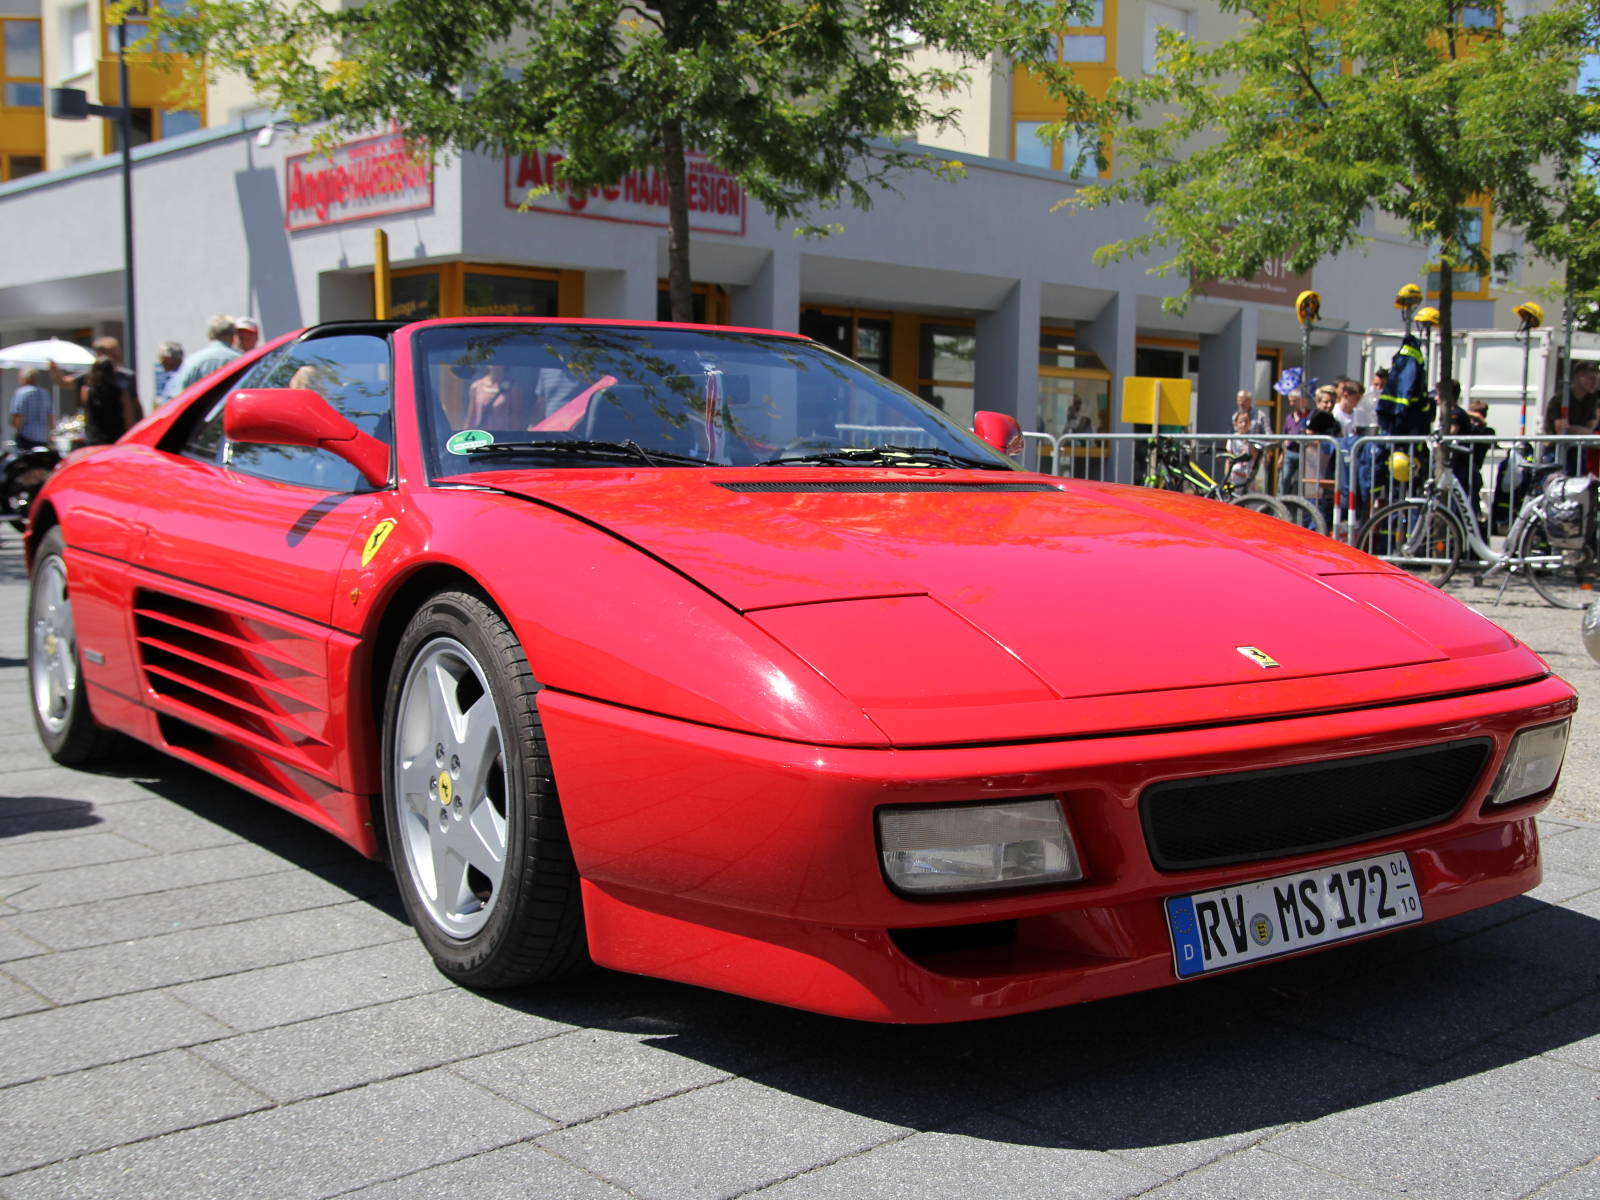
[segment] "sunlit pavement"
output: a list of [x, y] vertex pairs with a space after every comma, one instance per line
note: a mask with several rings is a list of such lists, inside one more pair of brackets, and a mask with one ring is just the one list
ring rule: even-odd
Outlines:
[[[152, 752], [95, 774], [55, 768], [35, 741], [25, 690], [22, 560], [8, 531], [0, 562], [0, 1034], [0, 1194], [9, 1197], [548, 1197], [1006, 1197], [1447, 1198], [1600, 1196], [1600, 828], [1559, 818], [1544, 821], [1546, 881], [1538, 892], [1487, 911], [1243, 974], [1035, 1016], [940, 1028], [859, 1026], [659, 982], [598, 971], [564, 987], [478, 995], [452, 987], [435, 972], [401, 916], [386, 871], [275, 808]], [[1600, 694], [1600, 671], [1582, 654], [1577, 615], [1476, 594], [1460, 593], [1511, 628], [1581, 689]], [[1559, 812], [1600, 817], [1600, 715], [1582, 715]]]

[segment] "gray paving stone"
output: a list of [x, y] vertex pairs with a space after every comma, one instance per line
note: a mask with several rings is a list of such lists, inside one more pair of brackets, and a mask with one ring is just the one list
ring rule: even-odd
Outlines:
[[11, 908], [6, 919], [0, 919], [0, 963], [27, 958], [49, 952], [50, 947], [24, 934], [12, 924], [16, 910]]
[[233, 1080], [181, 1049], [0, 1090], [0, 1175], [5, 1174], [263, 1108], [270, 1103], [267, 1098]]
[[[572, 1027], [516, 1011], [463, 989], [456, 988], [226, 1039], [201, 1048], [196, 1052], [222, 1069], [280, 1101], [296, 1100], [423, 1070], [561, 1034]], [[457, 1070], [462, 1076], [482, 1083], [477, 1072]], [[522, 1100], [504, 1089], [491, 1088], [513, 1100]]]
[[1590, 995], [1509, 1032], [1497, 1039], [1497, 1044], [1534, 1054], [1543, 1054], [1592, 1069], [1600, 1070], [1600, 995]]
[[905, 1135], [905, 1129], [829, 1108], [740, 1078], [549, 1134], [540, 1142], [561, 1156], [647, 1200], [705, 1200], [732, 1196]]
[[1293, 1161], [1259, 1148], [1253, 1148], [1226, 1157], [1147, 1193], [1149, 1200], [1387, 1200], [1395, 1195]]
[[212, 1040], [233, 1033], [227, 1026], [165, 994], [152, 992], [132, 995], [13, 1017], [0, 1022], [0, 1087]]
[[240, 1030], [253, 1031], [454, 987], [437, 969], [419, 942], [412, 938], [362, 949], [176, 987], [172, 994]]
[[[1474, 950], [1501, 930], [1491, 930], [1348, 980], [1330, 981], [1303, 1000], [1282, 1003], [1270, 1011], [1273, 1018], [1336, 1038], [1426, 1062], [1441, 1062], [1590, 992], [1592, 981], [1549, 964], [1540, 967], [1538, 987], [1529, 987], [1530, 963], [1498, 953], [1491, 944], [1481, 952]], [[1505, 928], [1523, 928], [1532, 917]]]
[[31, 989], [27, 988], [4, 974], [0, 974], [0, 1018], [4, 1018], [42, 1010], [50, 1007], [49, 1003]]
[[1550, 904], [1562, 904], [1576, 897], [1600, 887], [1600, 880], [1593, 877], [1546, 869], [1540, 886], [1527, 894], [1528, 898]]
[[1546, 869], [1596, 878], [1600, 878], [1600, 830], [1585, 828], [1574, 828], [1571, 832], [1546, 840], [1541, 838], [1541, 859]]
[[534, 1144], [522, 1143], [452, 1162], [392, 1181], [382, 1183], [347, 1194], [348, 1200], [461, 1200], [622, 1200], [627, 1195]]
[[[5, 776], [4, 792], [0, 794], [0, 804], [13, 800], [89, 801], [99, 809], [122, 802], [148, 800], [152, 794], [143, 778], [133, 775], [120, 775], [72, 770], [53, 765], [26, 770], [8, 770]], [[0, 694], [4, 694], [5, 686], [0, 684]]]
[[167, 855], [151, 855], [128, 861], [0, 881], [0, 898], [23, 910], [36, 910], [128, 896], [159, 893], [171, 889], [206, 883], [268, 874], [294, 869], [284, 858], [261, 846], [240, 844]]
[[1080, 1149], [1028, 1127], [991, 1115], [968, 1120], [945, 1132], [927, 1132], [892, 1142], [797, 1176], [759, 1193], [761, 1200], [856, 1200], [860, 1197], [887, 1197], [914, 1194], [920, 1200], [962, 1200], [991, 1195], [1013, 1200], [1110, 1200], [1142, 1194], [1162, 1182], [1163, 1176], [1112, 1155]]
[[730, 1078], [728, 1072], [666, 1050], [644, 1044], [639, 1036], [603, 1030], [581, 1030], [457, 1064], [455, 1073], [562, 1123], [581, 1121]]
[[1592, 1162], [1587, 1165], [1567, 1174], [1537, 1193], [1537, 1200], [1593, 1200], [1600, 1195], [1600, 1162]]
[[0, 844], [0, 879], [36, 875], [90, 865], [96, 865], [152, 855], [151, 849], [116, 834], [97, 831], [76, 837], [15, 845], [8, 843]]
[[1506, 1054], [1480, 1051], [1449, 1065], [1448, 1079], [1281, 1133], [1266, 1145], [1272, 1152], [1371, 1186], [1416, 1196], [1518, 1198], [1593, 1159], [1600, 1140], [1600, 1082], [1592, 1071], [1543, 1057], [1506, 1062]]
[[70, 950], [159, 935], [181, 929], [203, 928], [271, 915], [329, 907], [350, 901], [349, 892], [305, 871], [283, 871], [278, 873], [79, 905], [22, 913], [5, 920], [0, 927], [17, 930], [54, 950]]
[[1415, 1065], [1376, 1051], [1340, 1044], [1315, 1035], [1265, 1022], [1245, 1021], [1208, 1037], [999, 1106], [1006, 1115], [1061, 1135], [1079, 1146], [1115, 1152], [1165, 1175], [1176, 1175], [1258, 1142], [1270, 1132], [1296, 1122], [1313, 1121], [1381, 1088], [1419, 1073]]
[[10, 973], [59, 1004], [74, 1003], [95, 998], [221, 976], [368, 946], [405, 936], [369, 916], [370, 908], [359, 901], [335, 907], [258, 918], [229, 925], [180, 931], [160, 936], [20, 960], [9, 965]]
[[525, 1139], [548, 1127], [548, 1123], [445, 1072], [430, 1072], [192, 1129], [9, 1177], [5, 1182], [6, 1195], [14, 1200], [59, 1196], [188, 1200], [203, 1197], [280, 1200], [327, 1196]]
[[169, 800], [153, 797], [147, 800], [130, 802], [109, 807], [100, 816], [107, 830], [162, 854], [240, 843], [245, 840], [236, 833], [198, 814], [175, 806]]

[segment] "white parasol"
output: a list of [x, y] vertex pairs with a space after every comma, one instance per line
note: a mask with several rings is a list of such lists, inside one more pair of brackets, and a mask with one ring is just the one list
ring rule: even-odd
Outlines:
[[51, 338], [0, 348], [0, 369], [46, 367], [51, 362], [68, 367], [82, 367], [92, 365], [96, 357], [93, 352], [74, 343], [56, 338]]

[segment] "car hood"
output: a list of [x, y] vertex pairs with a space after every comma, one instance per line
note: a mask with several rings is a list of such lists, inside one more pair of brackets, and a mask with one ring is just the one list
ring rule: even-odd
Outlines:
[[[1045, 733], [1071, 725], [1104, 725], [1117, 697], [1175, 697], [1162, 714], [1124, 704], [1124, 723], [1167, 724], [1215, 711], [1223, 718], [1375, 702], [1535, 677], [1546, 672], [1540, 660], [1467, 608], [1336, 542], [1238, 508], [1150, 490], [993, 472], [627, 470], [482, 473], [473, 480], [568, 512], [638, 546], [741, 612], [804, 659], [880, 723], [947, 732], [952, 740], [967, 740], [965, 727], [933, 716], [999, 706], [1029, 728], [1023, 709], [1039, 710]], [[1475, 658], [1498, 660], [1489, 674], [1450, 669]]]

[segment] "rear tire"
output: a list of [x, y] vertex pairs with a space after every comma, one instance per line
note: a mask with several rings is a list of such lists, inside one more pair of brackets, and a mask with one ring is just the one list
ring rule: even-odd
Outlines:
[[384, 806], [388, 846], [398, 885], [411, 922], [442, 973], [459, 983], [478, 988], [509, 987], [567, 976], [589, 967], [578, 875], [568, 842], [536, 700], [539, 688], [522, 649], [505, 619], [480, 595], [449, 589], [429, 598], [408, 624], [397, 649], [387, 690], [383, 732]]
[[1563, 552], [1550, 546], [1542, 520], [1532, 519], [1525, 524], [1516, 547], [1508, 547], [1508, 555], [1515, 559], [1561, 555], [1564, 561], [1559, 567], [1521, 565], [1517, 572], [1525, 577], [1544, 600], [1554, 607], [1573, 610], [1585, 608], [1597, 598], [1594, 586], [1600, 574], [1593, 547], [1587, 544], [1580, 550]]
[[64, 766], [85, 766], [106, 760], [119, 748], [120, 735], [97, 724], [90, 711], [83, 681], [64, 554], [64, 539], [58, 526], [45, 533], [35, 553], [28, 608], [29, 689], [36, 729], [51, 759]]
[[1263, 493], [1247, 493], [1231, 498], [1229, 502], [1233, 505], [1269, 515], [1285, 521], [1290, 520], [1289, 514], [1277, 498]]
[[[1466, 548], [1466, 533], [1456, 516], [1441, 508], [1403, 501], [1378, 508], [1359, 529], [1355, 541], [1356, 548], [1400, 567], [1421, 581], [1442, 589], [1453, 575]], [[1426, 559], [1430, 562], [1407, 562], [1406, 559]]]
[[1277, 497], [1278, 502], [1286, 511], [1288, 520], [1300, 527], [1325, 536], [1328, 531], [1327, 525], [1322, 513], [1316, 505], [1301, 496], [1286, 495]]

